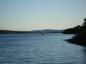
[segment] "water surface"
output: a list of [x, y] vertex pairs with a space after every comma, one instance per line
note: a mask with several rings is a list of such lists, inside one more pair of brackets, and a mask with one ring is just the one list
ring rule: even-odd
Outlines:
[[1, 34], [0, 37], [0, 64], [86, 64], [86, 60], [85, 62], [86, 56], [86, 49], [83, 47], [77, 45], [71, 44], [70, 44], [64, 40], [67, 39], [68, 39], [72, 37], [74, 35], [70, 35], [64, 34], [66, 35], [60, 34], [45, 34], [44, 36], [40, 34]]

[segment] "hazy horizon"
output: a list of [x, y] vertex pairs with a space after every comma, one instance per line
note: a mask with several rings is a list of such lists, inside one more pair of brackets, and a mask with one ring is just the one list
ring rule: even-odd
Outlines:
[[79, 25], [81, 25], [83, 22], [83, 20], [86, 16], [86, 0], [0, 0], [0, 10], [1, 8], [0, 13], [0, 29], [13, 30], [23, 30], [27, 31], [32, 30], [50, 29], [59, 29], [57, 30], [62, 29], [60, 30], [64, 29], [69, 28]]

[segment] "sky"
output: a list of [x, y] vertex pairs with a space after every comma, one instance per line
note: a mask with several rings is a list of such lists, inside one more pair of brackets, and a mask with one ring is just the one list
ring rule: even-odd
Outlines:
[[83, 20], [86, 16], [86, 0], [0, 0], [0, 29], [13, 30], [23, 30], [27, 31], [32, 30], [49, 29], [62, 29], [60, 30], [72, 27], [79, 25], [81, 25], [83, 22]]

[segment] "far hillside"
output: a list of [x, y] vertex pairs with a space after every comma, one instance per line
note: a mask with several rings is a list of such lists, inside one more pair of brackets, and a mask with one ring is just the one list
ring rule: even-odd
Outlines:
[[27, 31], [19, 31], [7, 30], [0, 30], [0, 34], [33, 34], [36, 33], [34, 34], [46, 33], [62, 33], [64, 31], [62, 30], [57, 30], [49, 29], [45, 29], [43, 30], [39, 30]]

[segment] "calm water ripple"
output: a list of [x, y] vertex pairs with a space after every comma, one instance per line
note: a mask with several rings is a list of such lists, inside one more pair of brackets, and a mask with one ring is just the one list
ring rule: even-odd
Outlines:
[[0, 37], [0, 64], [86, 64], [86, 49], [83, 47], [77, 45], [71, 44], [70, 44], [63, 40], [73, 37], [72, 36], [74, 35], [69, 35], [65, 34], [67, 35], [59, 34], [47, 34], [44, 36], [43, 36], [39, 34], [1, 34]]

